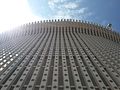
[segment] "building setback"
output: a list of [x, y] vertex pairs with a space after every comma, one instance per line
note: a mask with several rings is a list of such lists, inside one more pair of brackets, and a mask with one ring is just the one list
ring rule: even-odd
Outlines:
[[52, 20], [40, 21], [23, 25], [14, 29], [14, 30], [3, 33], [0, 34], [0, 90], [120, 90], [120, 37], [119, 33], [118, 33], [100, 25], [93, 23], [82, 21], [68, 19], [66, 20]]

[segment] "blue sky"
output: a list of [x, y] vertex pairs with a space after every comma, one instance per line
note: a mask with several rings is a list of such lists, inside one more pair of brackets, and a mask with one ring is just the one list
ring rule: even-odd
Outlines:
[[40, 15], [44, 17], [45, 18], [49, 18], [47, 19], [54, 18], [67, 18], [78, 19], [90, 21], [102, 24], [103, 25], [107, 25], [108, 23], [112, 23], [113, 25], [113, 29], [115, 29], [115, 31], [120, 31], [120, 0], [29, 0], [29, 2], [28, 2], [31, 8], [32, 12], [36, 14], [36, 15]]
[[0, 31], [6, 30], [8, 29], [16, 26], [25, 23], [47, 19], [68, 19], [77, 19], [89, 21], [98, 23], [104, 25], [104, 26], [108, 24], [108, 23], [112, 23], [113, 29], [118, 32], [120, 32], [120, 4], [120, 0], [0, 0], [0, 13], [1, 11], [0, 18]]

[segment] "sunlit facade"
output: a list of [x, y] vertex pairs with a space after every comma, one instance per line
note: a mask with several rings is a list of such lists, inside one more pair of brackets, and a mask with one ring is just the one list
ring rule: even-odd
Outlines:
[[103, 26], [97, 24], [84, 21], [74, 20], [69, 19], [65, 20], [52, 20], [40, 21], [27, 24], [18, 27], [11, 31], [5, 32], [0, 34], [0, 89], [3, 90], [120, 90], [120, 37], [119, 33], [113, 31]]

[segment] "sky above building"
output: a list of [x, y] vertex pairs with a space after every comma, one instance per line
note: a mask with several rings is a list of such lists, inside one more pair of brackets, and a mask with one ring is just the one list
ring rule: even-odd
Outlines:
[[12, 28], [20, 25], [25, 23], [37, 21], [49, 19], [73, 19], [84, 20], [97, 23], [105, 26], [110, 23], [111, 23], [114, 31], [120, 32], [120, 11], [119, 13], [120, 7], [120, 0], [0, 0], [0, 32], [3, 32], [7, 30], [11, 30]]

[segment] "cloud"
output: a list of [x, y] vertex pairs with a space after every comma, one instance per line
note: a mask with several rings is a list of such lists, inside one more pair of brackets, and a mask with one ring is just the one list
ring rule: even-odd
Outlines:
[[56, 3], [61, 3], [69, 1], [70, 0], [48, 0], [48, 4], [50, 5], [51, 3], [52, 5]]
[[[69, 6], [66, 4], [70, 3], [68, 4], [75, 4], [73, 3], [72, 3], [68, 0], [48, 0], [48, 4], [49, 6], [52, 10], [64, 8], [68, 8]], [[74, 7], [76, 5], [72, 6]]]
[[86, 12], [85, 11], [88, 9], [86, 8], [82, 8], [78, 10], [78, 13], [82, 14]]
[[73, 0], [69, 1], [71, 0], [49, 0], [48, 3], [49, 7], [51, 8], [53, 12], [55, 12], [53, 16], [51, 17], [54, 18], [66, 18], [64, 19], [68, 18], [69, 20], [69, 18], [74, 19], [80, 19], [84, 20], [88, 17], [92, 15], [92, 12], [89, 11], [87, 7], [83, 7], [82, 4], [83, 0], [77, 0], [71, 1]]
[[51, 9], [54, 10], [56, 7], [57, 9], [57, 4], [62, 4], [60, 3], [67, 1], [65, 0], [48, 0], [48, 4]]
[[63, 0], [48, 0], [48, 2], [55, 3], [61, 2]]
[[79, 4], [74, 2], [69, 2], [67, 3], [63, 6], [67, 9], [75, 9], [79, 7]]
[[55, 2], [53, 1], [55, 0], [48, 0], [48, 4], [51, 9], [54, 9]]

